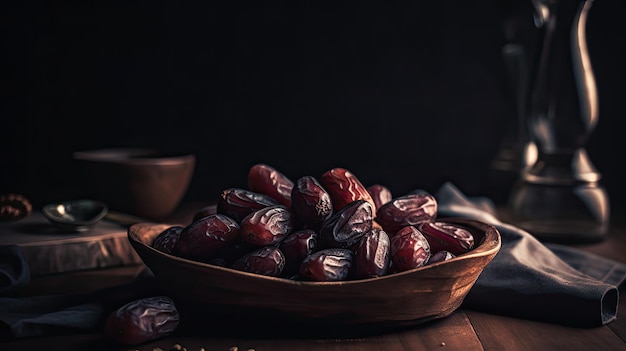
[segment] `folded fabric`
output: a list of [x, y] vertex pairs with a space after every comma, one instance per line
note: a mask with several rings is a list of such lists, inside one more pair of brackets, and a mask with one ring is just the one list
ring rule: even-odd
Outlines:
[[17, 290], [26, 285], [30, 282], [30, 273], [28, 264], [19, 246], [17, 245], [0, 245], [0, 293], [8, 293]]
[[94, 328], [100, 321], [103, 315], [103, 309], [96, 301], [89, 303], [76, 303], [74, 297], [81, 301], [80, 296], [42, 296], [27, 298], [0, 298], [0, 312], [3, 329], [0, 334], [2, 338], [16, 337], [21, 338], [54, 333], [72, 329], [81, 330], [88, 330]]
[[525, 230], [497, 219], [494, 205], [489, 199], [480, 197], [472, 198], [467, 197], [455, 186], [448, 181], [434, 195], [438, 203], [438, 217], [462, 217], [478, 220], [495, 226], [501, 234], [502, 244], [500, 251], [492, 261], [484, 270], [464, 300], [463, 307], [468, 309], [520, 318], [580, 327], [591, 327], [604, 325], [616, 319], [619, 302], [618, 286], [626, 280], [626, 265], [603, 257], [568, 246], [541, 242]]
[[106, 288], [90, 292], [69, 294], [47, 295], [20, 298], [0, 297], [0, 339], [7, 338], [21, 338], [56, 334], [74, 330], [91, 330], [102, 328], [105, 320], [109, 313], [126, 303], [136, 299], [162, 294], [163, 291], [150, 271], [147, 269], [132, 282], [128, 284]]

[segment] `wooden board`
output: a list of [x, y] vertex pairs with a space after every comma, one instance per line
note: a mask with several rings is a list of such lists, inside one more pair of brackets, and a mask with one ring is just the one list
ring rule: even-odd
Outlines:
[[62, 231], [47, 220], [40, 211], [34, 211], [31, 215], [19, 221], [0, 223], [0, 245], [19, 245], [29, 265], [31, 276], [49, 274], [79, 270], [131, 265], [135, 265], [142, 262], [130, 244], [127, 237], [127, 227], [105, 220], [98, 222], [90, 231], [79, 233], [71, 233]]

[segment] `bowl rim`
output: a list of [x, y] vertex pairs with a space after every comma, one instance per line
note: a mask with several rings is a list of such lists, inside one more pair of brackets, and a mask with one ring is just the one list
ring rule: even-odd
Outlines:
[[428, 271], [440, 266], [449, 264], [453, 262], [492, 255], [495, 256], [501, 248], [501, 236], [498, 230], [495, 226], [476, 220], [458, 217], [443, 217], [438, 220], [456, 223], [461, 225], [465, 224], [479, 229], [485, 233], [481, 243], [468, 252], [458, 255], [451, 259], [419, 267], [405, 271], [385, 275], [378, 277], [333, 281], [320, 282], [316, 281], [297, 280], [281, 277], [267, 276], [220, 266], [181, 257], [158, 250], [139, 239], [138, 231], [144, 228], [162, 228], [163, 230], [169, 227], [177, 225], [184, 226], [177, 224], [146, 222], [135, 223], [128, 228], [127, 233], [128, 238], [132, 245], [139, 245], [145, 249], [151, 251], [153, 254], [165, 256], [168, 260], [178, 261], [185, 264], [229, 273], [242, 277], [259, 280], [270, 281], [281, 284], [300, 286], [339, 286], [361, 284], [373, 281], [380, 282], [389, 279], [395, 279], [396, 277], [415, 274], [420, 271]]
[[132, 165], [141, 164], [155, 164], [159, 165], [178, 164], [191, 162], [195, 162], [196, 157], [193, 152], [183, 151], [169, 151], [152, 148], [126, 147], [113, 147], [111, 148], [101, 148], [76, 151], [72, 153], [72, 157], [76, 160], [81, 161], [105, 163], [120, 164], [128, 164]]

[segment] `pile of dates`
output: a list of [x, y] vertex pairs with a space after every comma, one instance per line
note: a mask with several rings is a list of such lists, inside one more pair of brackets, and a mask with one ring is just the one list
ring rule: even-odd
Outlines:
[[414, 192], [393, 198], [388, 186], [376, 184], [367, 187], [351, 172], [343, 168], [333, 168], [316, 177], [304, 176], [294, 181], [269, 164], [254, 164], [249, 170], [247, 188], [230, 188], [223, 191], [212, 209], [206, 208], [198, 211], [188, 226], [171, 226], [157, 236], [152, 245], [158, 250], [179, 257], [257, 274], [305, 281], [337, 281], [372, 278], [400, 272], [451, 259], [472, 249], [475, 245], [472, 233], [464, 227], [437, 219], [437, 201], [430, 193]]

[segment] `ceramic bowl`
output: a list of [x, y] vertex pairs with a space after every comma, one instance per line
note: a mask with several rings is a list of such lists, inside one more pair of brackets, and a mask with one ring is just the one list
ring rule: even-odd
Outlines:
[[154, 238], [170, 225], [154, 223], [138, 223], [128, 228], [128, 238], [133, 247], [166, 291], [187, 314], [200, 317], [194, 321], [213, 321], [211, 328], [235, 322], [237, 330], [262, 330], [268, 333], [278, 333], [289, 329], [292, 336], [294, 329], [301, 330], [313, 329], [328, 334], [378, 330], [414, 325], [448, 316], [458, 308], [482, 271], [491, 261], [500, 249], [500, 234], [494, 226], [471, 220], [452, 218], [446, 220], [465, 226], [474, 234], [477, 245], [474, 249], [453, 259], [403, 272], [375, 278], [333, 282], [317, 282], [299, 281], [259, 275], [190, 260], [164, 253], [151, 247]]
[[106, 203], [112, 211], [117, 211], [151, 220], [165, 218], [175, 210], [185, 195], [192, 178], [196, 160], [195, 155], [188, 153], [167, 153], [159, 150], [131, 148], [110, 148], [75, 152], [73, 156], [80, 164], [88, 196]]
[[51, 222], [63, 230], [73, 232], [82, 232], [90, 230], [93, 226], [106, 216], [108, 212], [108, 206], [102, 202], [91, 200], [76, 200], [44, 205], [42, 209], [43, 215]]

